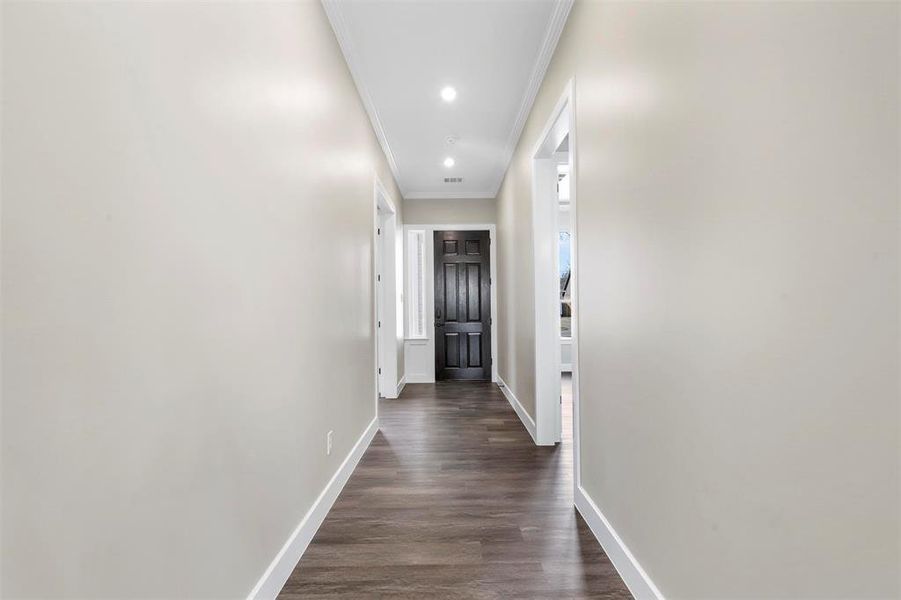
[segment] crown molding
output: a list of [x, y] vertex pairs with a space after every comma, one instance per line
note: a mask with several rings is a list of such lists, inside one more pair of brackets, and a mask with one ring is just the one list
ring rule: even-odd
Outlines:
[[557, 0], [535, 63], [520, 108], [506, 144], [502, 157], [504, 167], [490, 196], [495, 198], [503, 182], [524, 127], [540, 88], [573, 4], [574, 0]]
[[404, 192], [397, 164], [375, 105], [360, 73], [359, 61], [343, 14], [341, 0], [320, 0], [334, 32], [366, 112], [403, 198], [416, 199], [495, 198], [503, 182], [524, 127], [572, 7], [574, 0], [556, 0], [553, 12], [550, 19], [522, 101], [502, 154], [502, 169], [492, 191], [467, 193], [431, 192]]
[[460, 199], [494, 199], [495, 195], [487, 191], [482, 192], [413, 192], [402, 195], [405, 200]]
[[360, 67], [339, 0], [321, 0], [322, 5], [334, 32], [353, 80], [379, 143], [383, 151], [396, 183], [403, 197], [403, 189], [396, 161], [387, 139], [386, 133], [382, 125], [378, 112], [360, 73]]

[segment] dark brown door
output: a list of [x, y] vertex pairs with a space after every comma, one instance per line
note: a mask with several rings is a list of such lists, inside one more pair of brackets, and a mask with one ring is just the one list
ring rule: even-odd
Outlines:
[[436, 379], [441, 380], [490, 380], [491, 375], [489, 231], [436, 231], [434, 235], [435, 269], [435, 327]]

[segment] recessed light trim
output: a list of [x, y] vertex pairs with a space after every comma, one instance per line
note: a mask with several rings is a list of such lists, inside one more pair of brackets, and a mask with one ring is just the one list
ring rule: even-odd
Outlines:
[[446, 168], [450, 168], [454, 166], [455, 162], [454, 158], [450, 157], [448, 157], [444, 159], [443, 163]]
[[440, 93], [441, 97], [444, 101], [449, 103], [454, 101], [457, 95], [457, 92], [455, 88], [450, 86], [447, 86], [442, 89]]

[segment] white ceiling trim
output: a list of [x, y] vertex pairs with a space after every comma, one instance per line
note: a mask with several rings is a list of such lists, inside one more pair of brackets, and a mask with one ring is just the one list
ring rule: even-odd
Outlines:
[[505, 147], [503, 158], [504, 168], [500, 175], [492, 193], [489, 197], [496, 197], [507, 173], [514, 152], [541, 85], [573, 4], [574, 0], [557, 0], [556, 4], [537, 58], [518, 114]]
[[360, 74], [360, 70], [353, 45], [342, 13], [340, 0], [320, 0], [334, 32], [347, 64], [361, 100], [369, 117], [376, 136], [384, 153], [395, 180], [402, 196], [406, 197], [402, 188], [396, 161], [375, 106]]
[[496, 196], [489, 191], [482, 192], [417, 192], [404, 194], [404, 200], [410, 200], [445, 199], [492, 199]]

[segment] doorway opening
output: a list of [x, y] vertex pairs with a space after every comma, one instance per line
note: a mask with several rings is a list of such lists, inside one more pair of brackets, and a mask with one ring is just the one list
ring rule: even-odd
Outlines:
[[550, 445], [569, 440], [570, 431], [572, 436], [575, 486], [579, 480], [578, 409], [578, 308], [577, 213], [575, 177], [576, 161], [574, 96], [574, 82], [570, 80], [550, 117], [533, 151], [533, 191], [532, 195], [534, 254], [536, 442], [541, 445]]
[[398, 366], [399, 344], [397, 332], [400, 312], [398, 285], [401, 270], [398, 268], [397, 215], [394, 205], [382, 184], [376, 179], [374, 187], [373, 218], [373, 288], [374, 310], [373, 328], [374, 332], [376, 408], [379, 397], [394, 398], [398, 397]]

